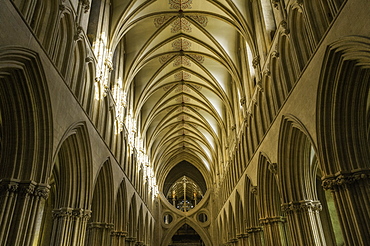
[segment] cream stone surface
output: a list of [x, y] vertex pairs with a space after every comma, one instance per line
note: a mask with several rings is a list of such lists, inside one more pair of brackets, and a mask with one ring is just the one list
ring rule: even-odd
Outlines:
[[12, 246], [39, 245], [180, 246], [341, 245], [367, 245], [370, 237], [370, 148], [370, 0], [155, 0], [151, 1], [137, 0], [2, 0], [0, 4], [0, 245]]

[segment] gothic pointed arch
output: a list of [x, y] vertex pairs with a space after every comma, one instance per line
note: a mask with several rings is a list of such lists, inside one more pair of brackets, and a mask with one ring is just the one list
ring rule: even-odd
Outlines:
[[47, 184], [51, 169], [53, 138], [53, 127], [52, 112], [48, 87], [42, 63], [37, 53], [29, 49], [16, 46], [2, 46], [0, 50], [0, 170], [0, 206], [4, 209], [9, 205], [12, 209], [0, 214], [0, 225], [7, 225], [5, 231], [12, 231], [11, 235], [3, 236], [0, 240], [0, 244], [7, 245], [14, 245], [21, 239], [25, 243], [29, 243], [33, 240], [38, 240], [34, 236], [30, 236], [26, 242], [25, 235], [31, 235], [36, 226], [36, 220], [41, 220], [40, 215], [34, 212], [26, 212], [24, 208], [27, 204], [31, 206], [42, 206], [49, 193], [49, 188]]
[[177, 223], [169, 229], [163, 237], [162, 244], [160, 245], [165, 246], [169, 244], [172, 237], [180, 228], [181, 227], [186, 224], [190, 226], [192, 228], [198, 233], [205, 245], [206, 246], [211, 246], [212, 244], [208, 234], [205, 230], [205, 229], [200, 226], [199, 224], [194, 222], [193, 220], [185, 218], [180, 219], [182, 220], [177, 221]]
[[131, 197], [130, 201], [130, 205], [128, 213], [128, 226], [127, 224], [128, 230], [128, 235], [126, 241], [129, 241], [136, 242], [137, 231], [138, 217], [137, 204], [136, 200], [136, 196], [135, 194]]
[[[0, 52], [0, 100], [1, 128], [0, 137], [1, 141], [0, 158], [0, 163], [1, 171], [0, 178], [13, 178], [21, 180], [34, 180], [38, 182], [46, 183], [51, 170], [52, 144], [52, 131], [53, 125], [51, 112], [49, 92], [42, 64], [36, 52], [24, 48], [11, 46], [9, 47], [1, 47]], [[26, 145], [21, 143], [29, 143]]]
[[261, 152], [259, 156], [257, 176], [258, 198], [258, 205], [260, 209], [260, 222], [263, 226], [264, 230], [265, 242], [266, 245], [287, 245], [287, 232], [285, 223], [286, 221], [281, 210], [281, 197], [279, 188], [278, 183], [278, 178], [276, 177], [277, 171], [277, 163], [272, 163], [267, 156]]
[[[369, 187], [370, 167], [369, 163], [370, 153], [369, 143], [370, 115], [369, 103], [370, 99], [370, 39], [358, 36], [348, 36], [330, 44], [327, 48], [320, 76], [317, 100], [317, 121], [319, 148], [319, 156], [324, 174], [323, 183], [324, 188], [333, 192], [335, 202], [339, 214], [341, 214], [340, 221], [345, 243], [350, 244], [365, 244], [370, 235], [368, 230], [363, 228], [370, 228], [368, 208], [364, 208], [362, 204], [369, 199], [370, 192]], [[352, 218], [354, 223], [364, 225], [361, 230], [356, 230], [352, 227], [348, 227], [344, 218]]]
[[94, 192], [91, 206], [92, 214], [91, 218], [89, 222], [86, 238], [88, 245], [109, 245], [111, 240], [111, 232], [114, 227], [113, 221], [114, 201], [114, 189], [112, 167], [111, 161], [109, 158], [102, 165], [97, 177], [94, 188]]
[[[308, 132], [302, 123], [295, 117], [291, 115], [284, 115], [282, 121], [279, 135], [278, 160], [279, 164], [278, 171], [278, 175], [281, 180], [281, 185], [282, 209], [287, 218], [287, 224], [292, 232], [295, 228], [302, 228], [291, 234], [290, 241], [305, 245], [313, 244], [320, 245], [326, 245], [326, 242], [320, 217], [320, 213], [322, 206], [317, 196], [316, 186], [317, 162], [313, 162], [312, 159], [316, 154], [316, 149]], [[308, 216], [304, 222], [296, 220], [297, 214], [304, 214]]]
[[244, 196], [245, 212], [244, 220], [245, 218], [245, 225], [246, 229], [245, 230], [252, 245], [261, 245], [263, 241], [263, 229], [259, 221], [261, 217], [259, 209], [257, 202], [257, 197], [260, 195], [257, 186], [253, 186], [250, 179], [247, 175], [245, 178]]
[[[87, 221], [91, 216], [90, 205], [92, 194], [91, 185], [92, 187], [92, 161], [90, 141], [85, 122], [79, 122], [70, 126], [66, 131], [57, 147], [53, 161], [53, 170], [49, 180], [49, 184], [51, 188], [50, 196], [46, 204], [41, 227], [43, 232], [39, 244], [44, 245], [52, 244], [59, 245], [66, 239], [69, 244], [84, 245], [84, 237], [80, 237], [80, 234], [84, 235]], [[60, 232], [66, 224], [70, 224], [70, 229], [67, 233], [67, 240]], [[78, 223], [73, 223], [73, 221], [78, 221]], [[81, 222], [81, 226], [77, 225]]]

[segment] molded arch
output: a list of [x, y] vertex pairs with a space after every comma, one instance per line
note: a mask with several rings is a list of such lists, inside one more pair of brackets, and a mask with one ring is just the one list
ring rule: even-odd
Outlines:
[[128, 211], [128, 206], [127, 208], [128, 203], [127, 192], [126, 183], [126, 179], [123, 179], [120, 185], [116, 196], [115, 209], [114, 224], [116, 232], [117, 231], [127, 231]]
[[370, 169], [370, 146], [370, 130], [370, 112], [369, 105], [370, 85], [369, 81], [370, 73], [370, 38], [355, 36], [350, 36], [342, 38], [328, 46], [323, 62], [322, 69], [320, 76], [319, 85], [317, 96], [317, 127], [319, 146], [319, 155], [325, 175], [334, 174], [340, 171], [360, 170], [362, 168]]
[[[0, 178], [14, 178], [24, 180], [34, 180], [37, 182], [46, 183], [52, 168], [51, 163], [52, 151], [53, 127], [50, 97], [46, 79], [41, 61], [36, 52], [25, 48], [14, 46], [5, 46], [0, 49], [0, 92], [1, 136], [1, 157], [0, 161], [1, 173]], [[27, 163], [23, 162], [27, 159]]]
[[316, 153], [316, 149], [313, 144], [313, 141], [305, 127], [295, 116], [289, 115], [285, 115], [282, 120], [279, 134], [278, 155], [278, 175], [281, 181], [281, 193], [283, 202], [287, 202], [305, 200], [317, 200], [316, 187], [317, 162], [316, 161], [312, 167], [310, 161], [311, 155]]
[[183, 217], [185, 218], [183, 218], [176, 223], [178, 224], [175, 225], [168, 231], [167, 232], [163, 238], [161, 246], [166, 246], [169, 244], [172, 237], [176, 232], [179, 228], [185, 224], [187, 224], [190, 226], [198, 233], [205, 244], [206, 246], [210, 246], [213, 244], [212, 243], [207, 232], [201, 227], [191, 219]]
[[[51, 176], [54, 180], [60, 177], [64, 179], [68, 177], [69, 182], [63, 182], [63, 188], [59, 186], [57, 193], [65, 195], [60, 198], [60, 202], [56, 201], [55, 206], [60, 207], [82, 208], [89, 209], [92, 196], [92, 186], [93, 182], [92, 177], [92, 156], [89, 136], [85, 122], [77, 122], [69, 127], [61, 139], [59, 144], [55, 152], [53, 160], [53, 175]], [[80, 183], [79, 180], [85, 181]]]
[[98, 174], [95, 182], [93, 199], [91, 207], [93, 211], [90, 221], [111, 223], [113, 222], [114, 200], [114, 187], [113, 180], [112, 165], [109, 157], [102, 165]]

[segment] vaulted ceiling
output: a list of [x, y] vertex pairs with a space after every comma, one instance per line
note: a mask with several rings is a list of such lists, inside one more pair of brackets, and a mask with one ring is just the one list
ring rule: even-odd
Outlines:
[[[114, 0], [111, 7], [113, 12], [111, 33], [112, 49], [123, 40], [125, 48], [125, 61], [122, 65], [125, 72], [124, 85], [126, 91], [131, 91], [132, 95], [131, 111], [138, 124], [137, 130], [142, 139], [147, 154], [159, 179], [165, 179], [171, 168], [182, 161], [187, 161], [200, 170], [208, 182], [213, 182], [220, 166], [227, 158], [231, 136], [239, 125], [240, 101], [244, 97], [243, 74], [246, 65], [241, 54], [245, 49], [240, 47], [253, 35], [248, 26], [250, 22], [250, 1], [242, 0], [221, 0], [217, 1], [199, 0], [158, 0], [154, 1], [136, 0]], [[162, 178], [158, 173], [165, 174]]]

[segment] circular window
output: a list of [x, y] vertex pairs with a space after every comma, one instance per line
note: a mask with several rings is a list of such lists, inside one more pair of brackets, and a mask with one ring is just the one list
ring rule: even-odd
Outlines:
[[164, 220], [164, 224], [166, 225], [170, 224], [173, 220], [173, 218], [171, 214], [165, 214], [163, 218]]
[[207, 214], [203, 213], [199, 213], [201, 214], [198, 214], [198, 221], [202, 222], [203, 223], [207, 222], [208, 221], [208, 217]]

